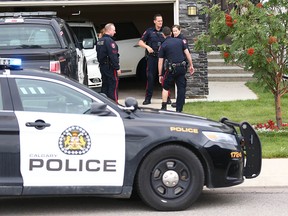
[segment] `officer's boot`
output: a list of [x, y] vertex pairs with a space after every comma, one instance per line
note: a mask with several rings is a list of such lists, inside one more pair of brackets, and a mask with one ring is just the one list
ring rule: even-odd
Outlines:
[[167, 110], [167, 102], [162, 102], [162, 105], [161, 110]]
[[172, 102], [170, 96], [168, 96], [167, 100], [167, 104], [172, 104]]

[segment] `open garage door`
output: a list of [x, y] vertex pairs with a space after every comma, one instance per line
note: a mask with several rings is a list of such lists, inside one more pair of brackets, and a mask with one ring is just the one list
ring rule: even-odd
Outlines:
[[[164, 25], [171, 26], [178, 21], [178, 8], [179, 0], [85, 0], [47, 1], [43, 0], [33, 1], [23, 1], [0, 1], [0, 12], [35, 11], [56, 11], [58, 16], [66, 20], [73, 20], [78, 19], [89, 20], [93, 22], [95, 26], [105, 23], [111, 22], [115, 23], [122, 22], [133, 22], [141, 34], [149, 27], [154, 25], [153, 22], [153, 16], [160, 13], [163, 17]], [[122, 91], [139, 92], [139, 96], [134, 95], [132, 96], [143, 98], [145, 93], [145, 83], [141, 82], [141, 84], [135, 84], [135, 80], [131, 79], [120, 81], [119, 88], [120, 93], [119, 95], [121, 98]], [[158, 97], [161, 98], [161, 93], [157, 91], [158, 93]], [[134, 88], [142, 88], [138, 90]], [[161, 90], [160, 86], [158, 90]]]
[[178, 21], [175, 15], [179, 12], [174, 10], [176, 0], [119, 0], [87, 0], [49, 1], [41, 0], [35, 1], [20, 0], [16, 1], [0, 1], [0, 12], [32, 11], [41, 11], [45, 10], [56, 11], [58, 16], [64, 19], [73, 19], [72, 14], [80, 13], [79, 18], [91, 20], [94, 24], [112, 22], [120, 22], [133, 21], [141, 33], [149, 26], [153, 25], [153, 15], [158, 13], [162, 14], [164, 21], [164, 25], [171, 26]]
[[[65, 20], [74, 21], [84, 21], [83, 20], [92, 22], [96, 28], [98, 32], [106, 23], [111, 22], [116, 24], [116, 33], [115, 37], [116, 41], [123, 40], [130, 40], [127, 44], [125, 41], [119, 46], [122, 61], [121, 63], [122, 73], [121, 77], [134, 76], [138, 74], [137, 76], [145, 79], [145, 66], [140, 55], [144, 57], [145, 53], [144, 49], [142, 54], [137, 48], [134, 58], [128, 61], [125, 60], [130, 58], [130, 56], [133, 56], [133, 48], [137, 43], [142, 34], [148, 27], [153, 26], [153, 16], [160, 13], [163, 17], [164, 25], [171, 26], [174, 24], [174, 20], [175, 14], [174, 10], [176, 0], [150, 0], [146, 1], [140, 0], [87, 0], [76, 1], [74, 0], [60, 1], [47, 1], [43, 0], [33, 1], [0, 1], [0, 12], [12, 12], [51, 11], [56, 11], [58, 16]], [[132, 48], [126, 51], [126, 49], [122, 49], [122, 46]], [[132, 39], [135, 45], [131, 45], [132, 41], [130, 39]], [[122, 29], [117, 27], [121, 25]], [[126, 38], [122, 38], [124, 34]], [[135, 33], [137, 30], [138, 34]]]

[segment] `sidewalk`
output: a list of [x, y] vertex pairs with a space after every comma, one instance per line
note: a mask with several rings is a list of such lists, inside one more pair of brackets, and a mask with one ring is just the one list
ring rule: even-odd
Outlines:
[[[196, 99], [186, 99], [185, 102], [206, 101], [224, 101], [245, 100], [253, 100], [258, 98], [249, 88], [245, 86], [245, 82], [209, 82], [209, 94], [206, 98]], [[119, 103], [124, 105], [125, 97], [132, 96], [136, 98], [139, 106], [143, 106], [142, 103], [144, 99], [145, 90], [138, 91], [140, 90], [133, 90], [133, 92], [129, 92], [129, 90], [126, 90], [119, 93], [119, 98], [120, 96]], [[160, 109], [162, 100], [161, 99], [161, 93], [153, 93], [155, 94], [151, 101], [151, 104], [144, 107], [148, 107]], [[176, 110], [169, 105], [168, 104], [167, 109], [172, 110]], [[171, 100], [174, 102], [177, 100], [173, 99]]]
[[241, 184], [236, 187], [281, 187], [285, 186], [288, 187], [288, 168], [287, 170], [288, 165], [288, 161], [287, 157], [282, 159], [262, 159], [262, 167], [261, 172], [259, 176], [253, 179], [245, 179], [244, 183]]

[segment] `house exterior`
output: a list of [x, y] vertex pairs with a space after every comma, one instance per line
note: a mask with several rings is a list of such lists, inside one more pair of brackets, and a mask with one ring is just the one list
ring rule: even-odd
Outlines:
[[[195, 74], [192, 76], [187, 75], [186, 98], [200, 97], [204, 97], [209, 94], [208, 81], [208, 68], [207, 53], [203, 52], [195, 52], [193, 48], [194, 44], [194, 39], [199, 35], [207, 30], [208, 16], [200, 14], [201, 8], [204, 6], [196, 0], [61, 0], [39, 0], [35, 1], [25, 0], [6, 0], [4, 1], [0, 1], [0, 12], [14, 11], [28, 11], [51, 10], [56, 10], [60, 17], [69, 19], [72, 13], [78, 13], [85, 18], [97, 22], [117, 21], [121, 20], [125, 21], [129, 20], [135, 22], [140, 31], [144, 31], [148, 26], [153, 24], [152, 19], [153, 15], [157, 13], [162, 14], [164, 21], [164, 25], [171, 26], [174, 24], [180, 24], [182, 28], [182, 32], [188, 40], [195, 70]], [[223, 10], [227, 9], [227, 0], [212, 0], [211, 4], [220, 4]], [[196, 7], [197, 11], [197, 15], [188, 15], [188, 7], [190, 6]]]

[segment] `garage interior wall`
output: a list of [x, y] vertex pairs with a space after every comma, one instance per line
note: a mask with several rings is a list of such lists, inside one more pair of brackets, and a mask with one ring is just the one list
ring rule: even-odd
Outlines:
[[[159, 13], [163, 16], [164, 24], [162, 25], [172, 26], [174, 23], [174, 17], [173, 4], [165, 4], [161, 4], [129, 5], [100, 5], [78, 6], [60, 6], [38, 7], [30, 7], [0, 8], [0, 12], [38, 11], [56, 11], [58, 16], [66, 20], [84, 19], [92, 21], [96, 26], [100, 24], [104, 24], [110, 22], [125, 22], [129, 21], [134, 23], [142, 35], [146, 28], [154, 25], [153, 22], [153, 16]], [[78, 13], [80, 11], [80, 16], [72, 16], [73, 13]]]

